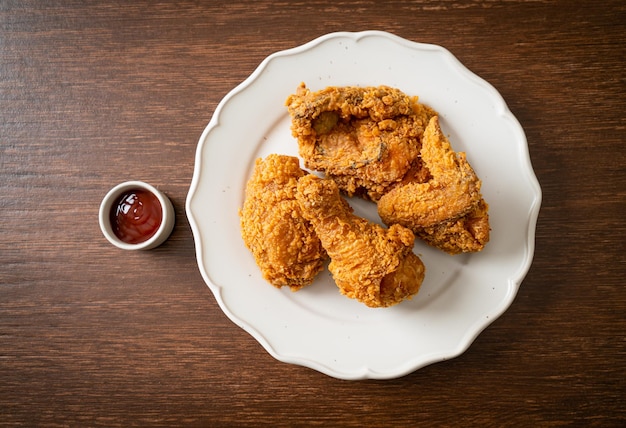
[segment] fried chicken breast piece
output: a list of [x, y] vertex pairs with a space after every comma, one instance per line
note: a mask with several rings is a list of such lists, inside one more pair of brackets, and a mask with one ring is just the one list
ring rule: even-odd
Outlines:
[[419, 257], [412, 252], [415, 235], [409, 230], [399, 225], [393, 225], [388, 229], [353, 214], [351, 209], [341, 196], [337, 184], [332, 180], [309, 175], [298, 180], [296, 198], [302, 209], [303, 214], [311, 223], [324, 248], [330, 257], [329, 269], [341, 293], [359, 301], [370, 307], [388, 307], [410, 298], [418, 292], [425, 276], [425, 267]]
[[241, 234], [245, 244], [252, 253], [265, 279], [276, 287], [288, 286], [293, 292], [313, 282], [315, 277], [323, 268], [327, 255], [308, 220], [303, 217], [300, 206], [295, 197], [298, 180], [308, 174], [299, 167], [299, 159], [291, 156], [271, 154], [264, 159], [257, 159], [252, 175], [246, 185], [244, 202], [240, 212]]
[[329, 87], [312, 93], [303, 82], [285, 102], [292, 119], [291, 132], [298, 142], [299, 152], [307, 168], [323, 172], [337, 183], [342, 191], [349, 196], [357, 195], [376, 201], [385, 193], [389, 186], [401, 180], [419, 156], [422, 135], [429, 119], [436, 114], [434, 110], [418, 102], [417, 97], [410, 97], [397, 89], [386, 86], [372, 87]]
[[420, 238], [432, 245], [452, 254], [482, 250], [489, 238], [488, 207], [480, 192], [481, 182], [468, 162], [465, 153], [453, 151], [449, 141], [441, 130], [438, 117], [434, 115], [425, 130], [420, 155], [424, 165], [428, 170], [428, 175], [414, 176], [404, 180], [382, 196], [378, 202], [378, 212], [385, 225], [400, 224], [410, 229]]

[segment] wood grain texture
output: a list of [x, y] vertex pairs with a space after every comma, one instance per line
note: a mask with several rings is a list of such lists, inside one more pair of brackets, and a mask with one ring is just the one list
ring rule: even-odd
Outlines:
[[[626, 223], [625, 77], [626, 7], [622, 1], [327, 1], [92, 1], [25, 1], [0, 2], [0, 426], [558, 426], [624, 426], [626, 419], [623, 402], [626, 395], [626, 293], [624, 288]], [[535, 260], [511, 308], [480, 335], [467, 352], [455, 359], [426, 367], [397, 380], [347, 382], [273, 360], [254, 339], [226, 318], [202, 280], [196, 265], [193, 239], [184, 211], [198, 138], [222, 97], [249, 75], [268, 54], [305, 43], [329, 31], [385, 30], [415, 41], [442, 45], [498, 89], [526, 131], [532, 163], [544, 194], [537, 230]], [[154, 251], [127, 254], [109, 245], [100, 234], [97, 218], [99, 202], [111, 185], [130, 179], [146, 180], [164, 191], [174, 202], [178, 221], [170, 240]]]

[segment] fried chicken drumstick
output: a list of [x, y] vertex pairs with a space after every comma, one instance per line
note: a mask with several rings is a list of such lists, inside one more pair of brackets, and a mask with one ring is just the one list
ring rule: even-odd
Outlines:
[[299, 154], [303, 158], [305, 167], [325, 173], [328, 178], [332, 178], [348, 196], [359, 195], [375, 201], [393, 184], [402, 179], [418, 158], [423, 131], [428, 121], [437, 112], [417, 102], [417, 97], [410, 97], [397, 89], [385, 86], [373, 87], [329, 87], [313, 93], [302, 83], [295, 93], [285, 101], [292, 120], [291, 132], [298, 142]]
[[452, 254], [464, 252], [480, 251], [489, 239], [488, 207], [480, 192], [481, 182], [466, 159], [465, 153], [455, 153], [440, 127], [438, 117], [434, 116], [429, 122], [424, 133], [421, 149], [421, 159], [430, 176], [427, 180], [419, 179], [406, 179], [382, 196], [378, 202], [378, 213], [385, 224], [400, 224], [410, 229], [420, 238], [432, 245]]
[[299, 205], [295, 198], [297, 181], [307, 174], [300, 167], [298, 158], [289, 156], [272, 154], [263, 159], [257, 159], [253, 173], [246, 186], [244, 203], [240, 213], [241, 233], [245, 244], [252, 253], [265, 279], [276, 287], [288, 286], [291, 290], [295, 291], [312, 282], [318, 272], [322, 270], [327, 256], [311, 225], [303, 216]]
[[386, 307], [394, 305], [414, 295], [418, 292], [425, 275], [425, 268], [421, 260], [413, 252], [414, 235], [411, 231], [397, 224], [386, 229], [353, 214], [351, 208], [340, 195], [337, 184], [331, 180], [318, 178], [312, 175], [308, 175], [298, 180], [296, 198], [302, 209], [303, 216], [310, 221], [324, 248], [330, 257], [329, 269], [341, 293], [357, 300], [370, 307]]

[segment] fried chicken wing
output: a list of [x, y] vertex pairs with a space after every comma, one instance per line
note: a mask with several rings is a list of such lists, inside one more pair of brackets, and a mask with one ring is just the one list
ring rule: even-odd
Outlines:
[[307, 168], [323, 172], [337, 183], [342, 191], [350, 196], [359, 195], [375, 201], [393, 184], [402, 179], [418, 157], [424, 129], [430, 117], [436, 114], [432, 109], [418, 102], [416, 97], [410, 97], [397, 89], [385, 86], [373, 87], [329, 87], [317, 92], [312, 92], [303, 84], [285, 101], [292, 119], [292, 135], [298, 139], [299, 153]]
[[341, 293], [357, 300], [370, 307], [388, 307], [413, 296], [418, 292], [425, 275], [425, 268], [421, 260], [412, 252], [415, 235], [409, 230], [397, 224], [386, 229], [353, 214], [351, 209], [340, 195], [338, 186], [334, 181], [309, 175], [298, 180], [296, 198], [302, 209], [303, 214], [311, 223], [324, 248], [330, 257], [329, 269]]
[[245, 244], [252, 253], [265, 279], [276, 287], [289, 286], [291, 290], [295, 291], [312, 282], [318, 272], [322, 270], [327, 256], [309, 221], [304, 218], [299, 205], [295, 198], [297, 182], [308, 173], [300, 168], [298, 158], [289, 156], [272, 154], [263, 159], [257, 159], [253, 173], [246, 186], [244, 203], [240, 213], [241, 234]]
[[428, 171], [428, 176], [409, 177], [382, 196], [378, 202], [378, 213], [385, 224], [400, 224], [412, 230], [416, 235], [430, 244], [452, 254], [481, 250], [489, 239], [488, 207], [480, 192], [481, 182], [466, 159], [465, 153], [455, 153], [440, 127], [438, 117], [434, 115], [425, 130], [420, 153], [421, 159]]
[[481, 251], [489, 240], [490, 232], [488, 209], [487, 203], [481, 198], [477, 206], [467, 214], [457, 219], [442, 222], [433, 226], [422, 228], [415, 231], [416, 236], [432, 246], [436, 247], [450, 254], [456, 254], [464, 252], [476, 252]]

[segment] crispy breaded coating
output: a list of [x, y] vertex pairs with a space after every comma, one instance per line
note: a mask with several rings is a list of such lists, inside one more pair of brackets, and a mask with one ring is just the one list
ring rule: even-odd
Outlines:
[[410, 97], [397, 89], [385, 86], [373, 87], [329, 87], [313, 93], [302, 83], [297, 91], [285, 101], [292, 119], [291, 133], [298, 139], [299, 155], [303, 158], [305, 167], [323, 172], [337, 183], [342, 191], [350, 196], [359, 195], [375, 201], [393, 184], [401, 180], [414, 164], [419, 154], [423, 132], [428, 120], [437, 112], [417, 101], [417, 97]]
[[443, 222], [432, 226], [419, 229], [415, 231], [416, 236], [432, 246], [436, 247], [450, 254], [456, 254], [464, 252], [476, 252], [481, 251], [489, 240], [490, 232], [488, 206], [482, 197], [477, 206], [471, 211], [465, 215], [457, 219]]
[[359, 301], [370, 307], [388, 307], [410, 298], [418, 292], [425, 275], [425, 268], [421, 260], [412, 252], [415, 235], [409, 230], [399, 225], [394, 225], [387, 229], [355, 215], [340, 195], [337, 184], [331, 180], [309, 175], [298, 180], [296, 197], [302, 209], [304, 217], [310, 221], [330, 258], [329, 269], [341, 293]]
[[276, 287], [288, 286], [295, 291], [312, 282], [318, 272], [322, 270], [327, 256], [309, 221], [304, 218], [299, 205], [295, 198], [297, 182], [308, 173], [300, 168], [298, 158], [289, 156], [272, 154], [263, 159], [257, 159], [253, 173], [246, 186], [244, 203], [240, 212], [241, 234], [246, 245], [252, 253], [265, 279]]
[[430, 244], [452, 254], [481, 250], [489, 239], [488, 208], [480, 192], [481, 182], [466, 159], [465, 153], [455, 153], [452, 149], [450, 143], [441, 130], [437, 115], [430, 120], [425, 131], [420, 154], [421, 159], [428, 171], [430, 177], [411, 180], [405, 180], [382, 196], [378, 202], [378, 213], [385, 224], [400, 224], [412, 230], [416, 235]]
[[396, 187], [381, 198], [378, 203], [378, 210], [384, 222], [403, 224], [407, 223], [413, 226], [424, 227], [432, 226], [446, 220], [458, 218], [473, 209], [480, 199], [480, 181], [467, 161], [464, 153], [455, 153], [452, 149], [448, 140], [442, 132], [436, 115], [431, 120], [425, 131], [421, 152], [421, 158], [428, 170], [432, 178], [425, 182], [409, 182], [401, 186]]

